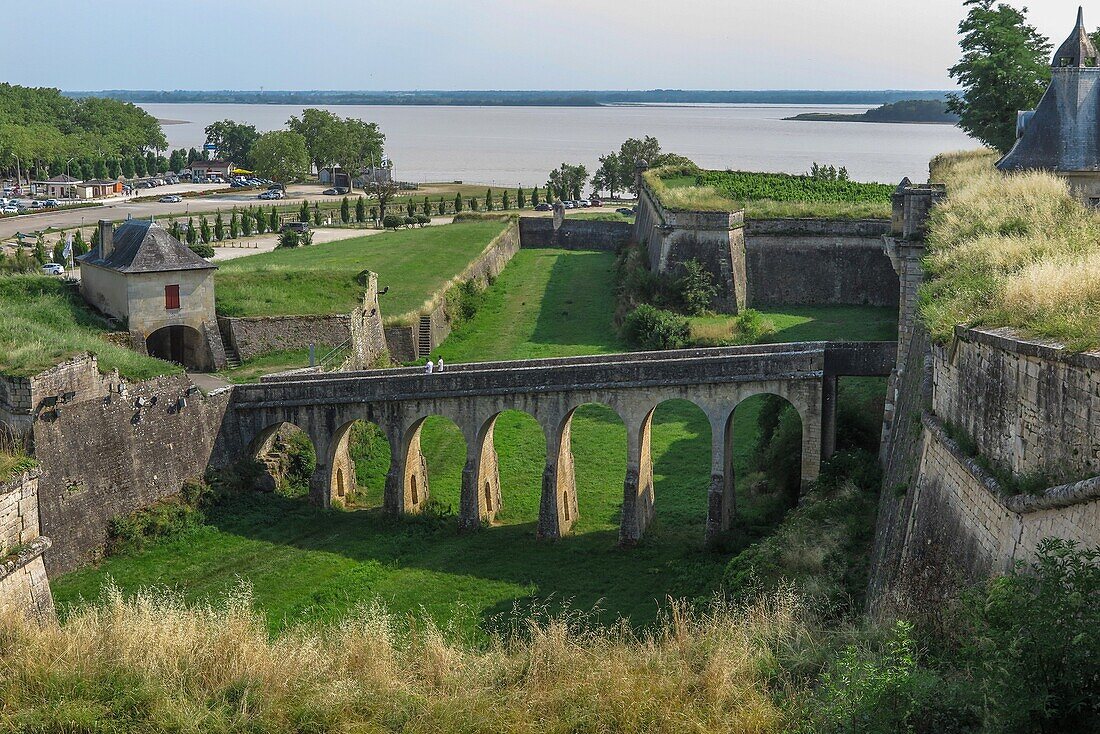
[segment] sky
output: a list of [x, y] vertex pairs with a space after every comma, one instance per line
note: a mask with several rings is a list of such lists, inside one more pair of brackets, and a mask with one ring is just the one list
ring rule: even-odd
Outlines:
[[[542, 3], [529, 0], [312, 0], [25, 0], [5, 5], [0, 32], [0, 81], [70, 90], [133, 89], [325, 89], [360, 90], [473, 89], [952, 89], [946, 70], [959, 57], [956, 28], [965, 11], [961, 0], [551, 0]], [[1032, 0], [1028, 19], [1057, 44], [1072, 30], [1079, 0]], [[1085, 4], [1087, 26], [1100, 27], [1100, 0]]]

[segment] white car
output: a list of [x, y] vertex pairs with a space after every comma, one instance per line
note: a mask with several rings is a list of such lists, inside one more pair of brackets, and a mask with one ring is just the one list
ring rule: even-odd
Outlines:
[[48, 263], [42, 266], [42, 270], [46, 275], [61, 276], [65, 275], [65, 270], [63, 266], [57, 263]]

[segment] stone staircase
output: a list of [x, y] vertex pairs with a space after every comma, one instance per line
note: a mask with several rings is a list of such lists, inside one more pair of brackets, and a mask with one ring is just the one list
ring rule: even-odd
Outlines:
[[419, 321], [418, 336], [418, 356], [425, 357], [432, 351], [431, 334], [431, 320], [430, 316], [421, 316]]
[[227, 362], [227, 366], [231, 369], [239, 368], [242, 363], [239, 353], [233, 346], [224, 333], [221, 333], [220, 335]]

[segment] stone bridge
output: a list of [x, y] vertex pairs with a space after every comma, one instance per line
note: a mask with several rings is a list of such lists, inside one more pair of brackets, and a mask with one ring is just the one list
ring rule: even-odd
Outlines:
[[497, 417], [505, 410], [519, 410], [533, 416], [543, 429], [548, 446], [537, 535], [560, 538], [577, 520], [578, 509], [571, 446], [571, 420], [578, 406], [591, 403], [607, 405], [619, 415], [627, 429], [627, 464], [619, 541], [628, 544], [640, 539], [653, 514], [654, 499], [650, 442], [652, 418], [657, 405], [674, 398], [690, 401], [707, 414], [712, 434], [711, 478], [708, 497], [707, 540], [727, 531], [734, 510], [733, 413], [747, 397], [768, 393], [787, 399], [802, 417], [802, 483], [817, 478], [821, 461], [833, 452], [838, 376], [886, 376], [895, 364], [895, 342], [809, 342], [536, 360], [449, 365], [444, 372], [426, 375], [421, 367], [359, 372], [301, 373], [265, 378], [260, 384], [233, 387], [229, 429], [239, 432], [233, 443], [257, 454], [282, 423], [292, 423], [307, 433], [317, 452], [317, 468], [311, 480], [311, 500], [328, 507], [355, 476], [346, 452], [349, 429], [357, 419], [373, 422], [385, 432], [391, 449], [391, 464], [386, 480], [384, 506], [391, 513], [417, 512], [429, 497], [426, 463], [420, 449], [421, 426], [430, 415], [448, 417], [463, 431], [467, 447], [459, 511], [460, 525], [473, 528], [492, 520], [502, 504], [493, 431]]

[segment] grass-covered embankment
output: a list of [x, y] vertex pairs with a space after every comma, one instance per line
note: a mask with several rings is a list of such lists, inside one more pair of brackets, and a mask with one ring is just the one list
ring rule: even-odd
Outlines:
[[98, 357], [99, 368], [105, 372], [117, 368], [122, 376], [131, 380], [141, 380], [158, 375], [177, 373], [182, 370], [178, 365], [146, 356], [108, 342], [103, 338], [108, 330], [104, 321], [90, 310], [79, 293], [77, 286], [55, 277], [35, 275], [0, 276], [0, 375], [30, 376], [54, 366], [58, 361], [89, 351]]
[[890, 214], [890, 194], [894, 187], [888, 185], [805, 175], [727, 171], [708, 171], [677, 167], [651, 169], [644, 174], [647, 183], [666, 209], [685, 211], [735, 211], [743, 209], [747, 219], [811, 218], [838, 219], [888, 218]]
[[391, 287], [380, 303], [384, 317], [389, 321], [416, 310], [467, 267], [506, 226], [500, 221], [481, 221], [390, 232], [300, 248], [286, 249], [231, 260], [221, 264], [216, 277], [217, 313], [228, 316], [314, 315], [346, 313], [354, 309], [363, 290], [357, 276], [366, 269], [378, 273], [380, 288]]
[[947, 199], [934, 209], [929, 221], [928, 254], [924, 263], [930, 277], [921, 290], [921, 313], [936, 341], [949, 341], [957, 324], [986, 327], [1012, 327], [1025, 335], [1055, 340], [1076, 351], [1100, 348], [1100, 214], [1073, 199], [1063, 179], [1041, 172], [1003, 174], [992, 168], [996, 156], [986, 150], [940, 156], [932, 162], [932, 180], [948, 183]]

